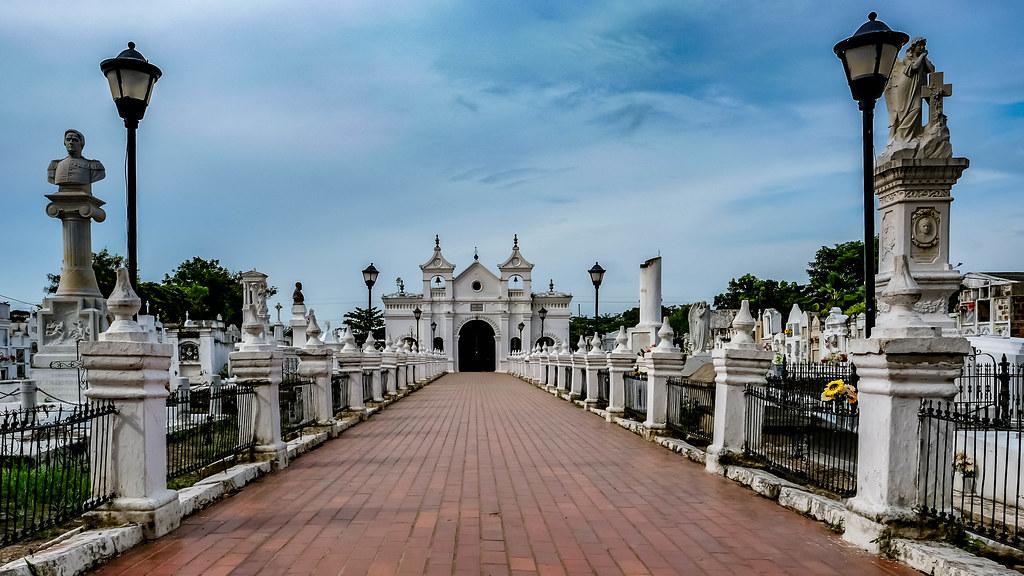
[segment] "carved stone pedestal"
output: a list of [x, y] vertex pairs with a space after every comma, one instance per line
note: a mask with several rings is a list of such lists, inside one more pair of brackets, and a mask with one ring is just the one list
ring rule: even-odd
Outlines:
[[[960, 288], [961, 274], [949, 263], [951, 188], [970, 164], [967, 158], [927, 159], [897, 159], [880, 164], [875, 171], [876, 193], [879, 199], [880, 224], [879, 243], [879, 272], [876, 278], [876, 289], [880, 293], [885, 289], [892, 274], [894, 259], [904, 255], [908, 258], [910, 272], [922, 290], [922, 297], [913, 307], [928, 325], [941, 328], [949, 336], [956, 327], [955, 321], [947, 315], [948, 299]], [[879, 313], [885, 313], [884, 303], [879, 302]]]

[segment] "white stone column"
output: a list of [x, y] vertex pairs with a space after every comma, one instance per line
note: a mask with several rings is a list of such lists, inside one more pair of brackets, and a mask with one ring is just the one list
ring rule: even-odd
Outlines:
[[306, 308], [303, 302], [295, 302], [292, 306], [292, 316], [290, 320], [290, 325], [292, 329], [292, 346], [297, 347], [303, 347], [307, 341], [307, 334], [306, 334], [308, 323], [306, 313]]
[[774, 354], [759, 348], [751, 335], [755, 322], [750, 313], [748, 301], [743, 300], [739, 314], [733, 319], [731, 341], [721, 348], [713, 350], [712, 357], [716, 372], [715, 406], [712, 444], [707, 448], [705, 465], [708, 472], [721, 474], [724, 470], [721, 460], [743, 452], [747, 414], [744, 391], [747, 385], [763, 385]]
[[598, 398], [598, 388], [599, 370], [607, 368], [607, 357], [602, 348], [600, 335], [596, 331], [590, 341], [591, 347], [585, 358], [586, 374], [586, 387], [587, 392], [585, 404], [589, 406], [596, 405]]
[[620, 330], [616, 338], [616, 348], [607, 356], [607, 363], [609, 371], [610, 385], [607, 412], [607, 417], [610, 422], [624, 413], [625, 390], [624, 375], [632, 369], [635, 356], [629, 347], [628, 338], [625, 328], [620, 326]]
[[397, 357], [396, 367], [397, 369], [397, 382], [399, 390], [404, 391], [408, 389], [410, 384], [408, 377], [408, 368], [409, 356], [407, 344], [400, 339], [396, 339]]
[[299, 358], [298, 374], [312, 382], [312, 394], [316, 418], [318, 425], [331, 426], [335, 421], [333, 407], [333, 401], [331, 377], [334, 360], [333, 353], [320, 339], [321, 331], [316, 320], [314, 311], [310, 310], [308, 318], [308, 325], [306, 331], [307, 339], [304, 347], [295, 351]]
[[970, 346], [966, 339], [942, 337], [942, 329], [933, 325], [913, 308], [922, 296], [922, 289], [910, 274], [906, 256], [895, 258], [893, 271], [885, 290], [880, 295], [882, 312], [870, 339], [851, 341], [850, 347], [851, 360], [856, 367], [859, 378], [858, 400], [860, 411], [858, 442], [857, 495], [849, 501], [844, 539], [867, 549], [878, 550], [877, 538], [887, 533], [896, 535], [917, 523], [915, 508], [924, 480], [920, 476], [922, 454], [918, 415], [922, 399], [949, 400], [958, 392], [954, 379], [959, 375]]
[[345, 333], [343, 341], [343, 347], [337, 358], [341, 373], [347, 376], [348, 396], [348, 410], [355, 412], [364, 412], [366, 408], [363, 399], [362, 382], [362, 354], [356, 343], [352, 330], [348, 328]]
[[393, 396], [397, 394], [397, 378], [396, 374], [397, 358], [393, 344], [385, 339], [386, 345], [385, 349], [381, 354], [381, 371], [387, 374], [385, 390], [384, 391], [386, 395]]
[[584, 391], [584, 385], [586, 387], [585, 374], [587, 347], [587, 341], [585, 337], [581, 335], [577, 343], [578, 348], [572, 355], [572, 367], [570, 399], [575, 400], [581, 398]]
[[384, 401], [381, 378], [382, 360], [382, 353], [375, 348], [376, 341], [370, 332], [363, 348], [363, 363], [364, 369], [370, 370], [372, 375], [372, 400], [379, 403]]
[[166, 486], [167, 467], [166, 438], [167, 433], [166, 402], [168, 396], [171, 344], [148, 342], [148, 335], [132, 318], [141, 309], [141, 301], [132, 289], [126, 269], [117, 269], [117, 283], [106, 305], [116, 319], [96, 342], [81, 342], [82, 367], [89, 370], [90, 387], [84, 393], [90, 401], [110, 401], [119, 411], [109, 417], [109, 429], [102, 429], [104, 423], [93, 425], [93, 438], [109, 437], [110, 445], [103, 460], [98, 453], [91, 455], [93, 471], [105, 476], [116, 497], [89, 515], [105, 524], [136, 523], [141, 525], [147, 538], [157, 538], [180, 526], [181, 514], [177, 493]]
[[681, 376], [684, 357], [681, 351], [672, 344], [674, 333], [666, 316], [658, 333], [659, 343], [649, 354], [650, 361], [648, 374], [647, 391], [647, 412], [644, 426], [646, 435], [655, 434], [665, 429], [667, 424], [667, 378]]

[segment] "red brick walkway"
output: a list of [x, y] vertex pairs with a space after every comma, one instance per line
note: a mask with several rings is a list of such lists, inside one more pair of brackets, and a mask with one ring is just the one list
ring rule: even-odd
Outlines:
[[291, 467], [245, 488], [241, 493], [189, 518], [174, 534], [136, 549], [102, 569], [100, 574], [331, 574], [742, 574], [910, 574], [914, 572], [849, 547], [820, 525], [783, 509], [726, 480], [706, 474], [700, 466], [515, 379], [499, 375], [459, 374], [445, 377], [293, 463]]

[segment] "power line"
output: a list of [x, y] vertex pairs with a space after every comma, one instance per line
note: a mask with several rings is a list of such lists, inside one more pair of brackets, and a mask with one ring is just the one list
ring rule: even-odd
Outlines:
[[16, 302], [24, 304], [28, 304], [31, 306], [35, 306], [38, 308], [44, 307], [39, 304], [18, 299], [13, 296], [8, 296], [4, 294], [0, 294], [0, 298], [6, 298], [9, 300], [13, 300]]

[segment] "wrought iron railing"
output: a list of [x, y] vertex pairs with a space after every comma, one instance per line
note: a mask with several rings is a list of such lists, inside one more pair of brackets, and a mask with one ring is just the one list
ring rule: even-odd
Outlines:
[[301, 435], [304, 428], [314, 423], [316, 418], [313, 394], [313, 382], [293, 379], [288, 382], [282, 382], [279, 389], [280, 414], [282, 437], [287, 440]]
[[332, 385], [332, 409], [335, 415], [339, 414], [349, 407], [349, 374], [345, 372], [337, 372], [332, 374], [331, 387]]
[[90, 402], [69, 408], [55, 408], [43, 406], [0, 413], [0, 546], [26, 539], [44, 530], [58, 525], [113, 498], [115, 494], [107, 475], [111, 455], [110, 442], [117, 411], [111, 402]]
[[646, 419], [647, 407], [647, 375], [644, 373], [628, 373], [624, 375], [624, 411], [626, 416], [633, 419], [643, 420]]
[[183, 388], [171, 393], [166, 401], [167, 421], [167, 476], [169, 480], [188, 476], [221, 461], [247, 453], [255, 446], [254, 424], [255, 418], [256, 390], [249, 384], [214, 386], [210, 385], [195, 389]]
[[597, 374], [598, 379], [597, 384], [597, 397], [596, 406], [599, 408], [606, 408], [608, 404], [610, 392], [610, 372], [606, 369], [600, 369]]
[[588, 392], [587, 387], [587, 373], [585, 368], [580, 368], [580, 380], [581, 384], [580, 389], [580, 394], [578, 400], [585, 401], [587, 398]]
[[572, 366], [565, 366], [563, 372], [563, 390], [568, 393], [571, 392], [572, 384]]
[[283, 360], [282, 369], [282, 383], [291, 383], [300, 381], [301, 379], [298, 373], [299, 361], [300, 363], [298, 356], [285, 356]]
[[770, 378], [765, 386], [748, 385], [745, 389], [746, 412], [744, 452], [747, 457], [762, 464], [767, 470], [792, 480], [821, 488], [842, 496], [851, 496], [856, 493], [857, 450], [859, 417], [859, 409], [854, 398], [823, 401], [821, 396], [824, 385], [812, 396], [810, 387], [781, 383]]
[[362, 371], [362, 398], [364, 405], [372, 401], [373, 399], [373, 389], [372, 385], [373, 375], [372, 371]]
[[924, 515], [1019, 549], [1024, 549], [1024, 514], [1021, 487], [1021, 463], [1024, 452], [1024, 426], [1021, 419], [1010, 416], [1003, 419], [999, 406], [978, 407], [969, 403], [924, 400], [920, 408], [921, 456], [919, 511]]
[[998, 363], [992, 355], [975, 351], [966, 360], [960, 376], [956, 380], [958, 391], [954, 399], [957, 412], [980, 414], [985, 411], [1002, 421], [1019, 420], [1024, 418], [1024, 365], [1015, 365], [1008, 362], [1005, 353]]
[[667, 378], [667, 427], [682, 438], [704, 446], [710, 444], [713, 439], [713, 430], [715, 399], [715, 384], [711, 382], [695, 382], [685, 378]]
[[391, 369], [381, 369], [381, 389], [382, 395], [387, 395], [389, 388], [389, 381], [391, 374]]

